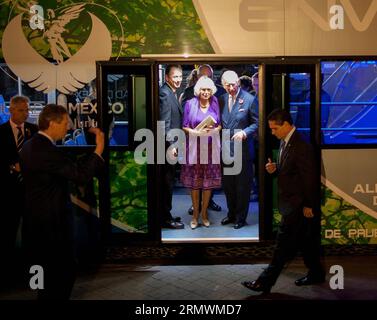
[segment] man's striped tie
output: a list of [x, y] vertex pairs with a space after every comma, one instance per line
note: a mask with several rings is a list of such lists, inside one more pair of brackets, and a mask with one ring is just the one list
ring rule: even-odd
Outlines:
[[[24, 135], [23, 135], [21, 126], [17, 126], [18, 132], [17, 136], [17, 140], [16, 144], [17, 146], [17, 150], [18, 154], [20, 152], [24, 142]], [[20, 184], [23, 180], [23, 178], [21, 173], [20, 171], [17, 175], [17, 179]]]
[[17, 146], [17, 150], [19, 153], [23, 145], [24, 141], [24, 135], [23, 135], [21, 126], [17, 126], [18, 132], [17, 136], [17, 140], [16, 144]]

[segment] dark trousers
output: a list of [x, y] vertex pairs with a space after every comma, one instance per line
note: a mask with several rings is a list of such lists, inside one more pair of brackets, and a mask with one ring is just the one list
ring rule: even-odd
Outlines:
[[0, 219], [0, 250], [2, 257], [2, 262], [0, 266], [1, 273], [6, 272], [6, 274], [13, 273], [15, 272], [16, 244], [17, 233], [19, 228], [20, 222], [24, 212], [24, 186], [16, 181], [6, 180], [6, 186], [3, 185], [0, 189], [1, 192], [0, 197], [1, 208]]
[[260, 275], [259, 279], [264, 283], [271, 286], [274, 285], [283, 268], [287, 262], [294, 258], [294, 257], [298, 251], [302, 252], [305, 265], [309, 270], [308, 275], [316, 277], [321, 277], [325, 274], [320, 261], [320, 240], [321, 236], [320, 231], [320, 218], [319, 216], [309, 219], [303, 216], [302, 208], [288, 215], [282, 217], [276, 241], [276, 245], [271, 262], [265, 271]]
[[252, 163], [253, 161], [253, 169], [254, 167], [253, 173], [252, 186], [252, 190], [255, 195], [258, 195], [259, 191], [259, 148], [258, 143], [255, 143], [254, 146], [254, 150], [255, 154]]
[[[199, 208], [201, 211], [202, 199], [202, 192], [200, 192], [199, 195]], [[214, 193], [212, 189], [211, 195], [209, 201], [209, 202], [213, 201], [213, 199]]]
[[[1, 220], [0, 233], [0, 246], [3, 257], [7, 254], [11, 258], [15, 249], [16, 239], [22, 213], [23, 213], [23, 209], [22, 205], [20, 206], [16, 203], [14, 203], [13, 208], [5, 211], [3, 207], [1, 210], [4, 215]], [[1, 205], [5, 205], [2, 202]]]
[[240, 173], [236, 175], [223, 175], [223, 187], [226, 198], [228, 210], [228, 216], [231, 220], [235, 220], [236, 223], [245, 223], [248, 213], [249, 207], [249, 203], [251, 187], [251, 183], [253, 176], [251, 161], [247, 156], [242, 159], [242, 168]]
[[162, 165], [161, 166], [162, 189], [161, 191], [162, 195], [162, 200], [161, 207], [162, 213], [161, 217], [162, 221], [167, 221], [172, 219], [171, 211], [172, 207], [172, 202], [173, 190], [175, 181], [176, 165], [171, 165], [167, 163]]
[[65, 261], [59, 260], [61, 261], [50, 261], [41, 264], [44, 269], [44, 289], [38, 289], [38, 300], [67, 300], [70, 298], [71, 294], [74, 284], [76, 276], [76, 266], [75, 261], [71, 259]]
[[[28, 258], [28, 268], [34, 265], [40, 265], [43, 269], [43, 289], [38, 289], [38, 300], [68, 300], [70, 297], [76, 277], [76, 271], [77, 267], [72, 244], [67, 243], [53, 246], [45, 245], [42, 249], [42, 244], [37, 247], [31, 247], [27, 248]], [[29, 277], [33, 277], [31, 273]]]

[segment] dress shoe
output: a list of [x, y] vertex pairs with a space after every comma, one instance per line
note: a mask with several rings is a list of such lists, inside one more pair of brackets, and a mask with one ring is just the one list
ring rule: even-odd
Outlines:
[[[191, 215], [193, 215], [194, 209], [192, 205], [188, 210], [188, 214]], [[201, 210], [201, 206], [199, 206], [199, 213]]]
[[180, 222], [177, 222], [173, 220], [169, 220], [165, 222], [162, 225], [163, 228], [176, 229], [184, 229], [184, 224]]
[[234, 219], [228, 217], [224, 217], [226, 218], [222, 219], [221, 223], [222, 225], [226, 225], [234, 222]]
[[237, 223], [234, 225], [234, 229], [239, 229], [246, 225], [246, 223], [244, 222], [240, 222], [242, 223]]
[[212, 200], [209, 201], [208, 209], [215, 211], [219, 211], [217, 212], [221, 211], [222, 208]]
[[192, 220], [190, 223], [191, 229], [196, 229], [198, 226], [198, 221], [196, 220]]
[[270, 293], [271, 289], [271, 286], [263, 284], [260, 280], [256, 279], [258, 280], [252, 281], [245, 281], [241, 283], [242, 285], [251, 290], [257, 292]]
[[295, 283], [298, 286], [302, 286], [315, 284], [319, 284], [325, 282], [325, 276], [320, 276], [316, 277], [310, 276], [306, 276], [296, 280]]
[[202, 224], [206, 227], [208, 228], [210, 225], [210, 221], [207, 219], [202, 219]]
[[[215, 211], [221, 211], [222, 207], [218, 205], [212, 200], [210, 200], [208, 207], [208, 209]], [[193, 214], [194, 209], [192, 205], [188, 210], [188, 214], [190, 215], [194, 215]], [[199, 206], [199, 211], [201, 211], [201, 206]]]
[[171, 220], [175, 222], [181, 222], [181, 217], [172, 217], [172, 219]]

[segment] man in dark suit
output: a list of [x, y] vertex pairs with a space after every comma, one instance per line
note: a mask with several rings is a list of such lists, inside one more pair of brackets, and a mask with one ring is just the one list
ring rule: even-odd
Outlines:
[[39, 116], [38, 122], [40, 131], [25, 143], [20, 154], [21, 160], [21, 168], [23, 173], [26, 190], [26, 208], [24, 222], [24, 244], [29, 257], [30, 265], [41, 265], [44, 270], [44, 289], [38, 290], [38, 298], [43, 299], [68, 299], [74, 283], [75, 275], [75, 261], [73, 245], [73, 215], [70, 207], [68, 182], [72, 181], [79, 184], [86, 184], [103, 167], [104, 162], [101, 156], [104, 148], [104, 133], [96, 127], [89, 130], [96, 136], [96, 146], [94, 151], [79, 163], [75, 163], [65, 156], [61, 150], [55, 145], [56, 141], [61, 140], [67, 133], [69, 120], [67, 111], [64, 107], [59, 105], [49, 104], [44, 107]]
[[29, 98], [22, 96], [14, 96], [10, 102], [10, 120], [0, 126], [0, 143], [2, 155], [0, 157], [1, 182], [0, 185], [0, 202], [2, 207], [0, 217], [1, 221], [0, 226], [0, 251], [4, 259], [1, 267], [8, 269], [13, 269], [12, 266], [14, 255], [16, 237], [22, 215], [24, 211], [24, 186], [23, 179], [20, 172], [19, 153], [25, 141], [31, 138], [32, 135], [38, 131], [37, 126], [26, 121], [29, 114]]
[[269, 158], [265, 168], [269, 174], [276, 174], [278, 181], [278, 207], [282, 217], [280, 224], [272, 261], [258, 279], [251, 282], [247, 281], [242, 283], [246, 288], [259, 292], [268, 292], [275, 283], [286, 262], [293, 258], [298, 249], [302, 250], [305, 264], [309, 270], [306, 276], [295, 281], [294, 283], [299, 286], [325, 282], [325, 273], [320, 261], [320, 210], [319, 187], [319, 172], [312, 146], [306, 142], [296, 130], [289, 112], [281, 109], [275, 109], [268, 117], [269, 126], [273, 134], [281, 141], [277, 163], [273, 163]]
[[[242, 146], [241, 169], [240, 173], [231, 175], [223, 174], [223, 186], [226, 198], [228, 209], [228, 215], [221, 221], [222, 225], [234, 223], [234, 229], [241, 229], [246, 223], [249, 207], [249, 200], [251, 188], [251, 182], [253, 177], [252, 166], [253, 150], [249, 147], [254, 145], [248, 142], [257, 133], [258, 125], [258, 117], [252, 110], [253, 96], [240, 88], [240, 82], [237, 74], [233, 71], [225, 71], [222, 77], [222, 84], [227, 92], [219, 99], [222, 121], [222, 130], [226, 129], [230, 130], [230, 155], [234, 157], [234, 141], [239, 141]], [[239, 132], [235, 132], [238, 128]]]
[[[167, 65], [165, 72], [165, 82], [161, 87], [159, 92], [160, 108], [160, 121], [165, 121], [165, 133], [167, 138], [166, 149], [175, 142], [168, 132], [172, 129], [182, 129], [182, 123], [183, 111], [182, 107], [178, 101], [177, 92], [182, 82], [182, 69], [180, 65]], [[175, 176], [175, 165], [167, 163], [160, 166], [163, 179], [162, 183], [161, 218], [162, 227], [174, 229], [184, 229], [184, 224], [180, 222], [180, 217], [172, 217], [171, 213], [172, 205], [172, 199]], [[177, 149], [173, 147], [167, 155], [171, 158], [177, 157]]]

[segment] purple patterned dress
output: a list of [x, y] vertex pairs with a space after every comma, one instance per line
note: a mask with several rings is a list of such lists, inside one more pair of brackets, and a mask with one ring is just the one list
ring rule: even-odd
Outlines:
[[[190, 139], [188, 134], [186, 134], [186, 164], [182, 164], [181, 169], [181, 181], [184, 186], [191, 189], [212, 189], [221, 187], [221, 175], [220, 152], [220, 138], [219, 134], [211, 137], [191, 137]], [[183, 121], [183, 127], [188, 127], [193, 129], [204, 119], [210, 114], [216, 121], [215, 127], [221, 124], [219, 107], [217, 98], [213, 95], [210, 100], [210, 105], [206, 112], [203, 112], [199, 106], [199, 98], [195, 97], [186, 102], [184, 110]], [[205, 144], [208, 143], [208, 149], [207, 151]], [[199, 152], [202, 147], [202, 154]]]

